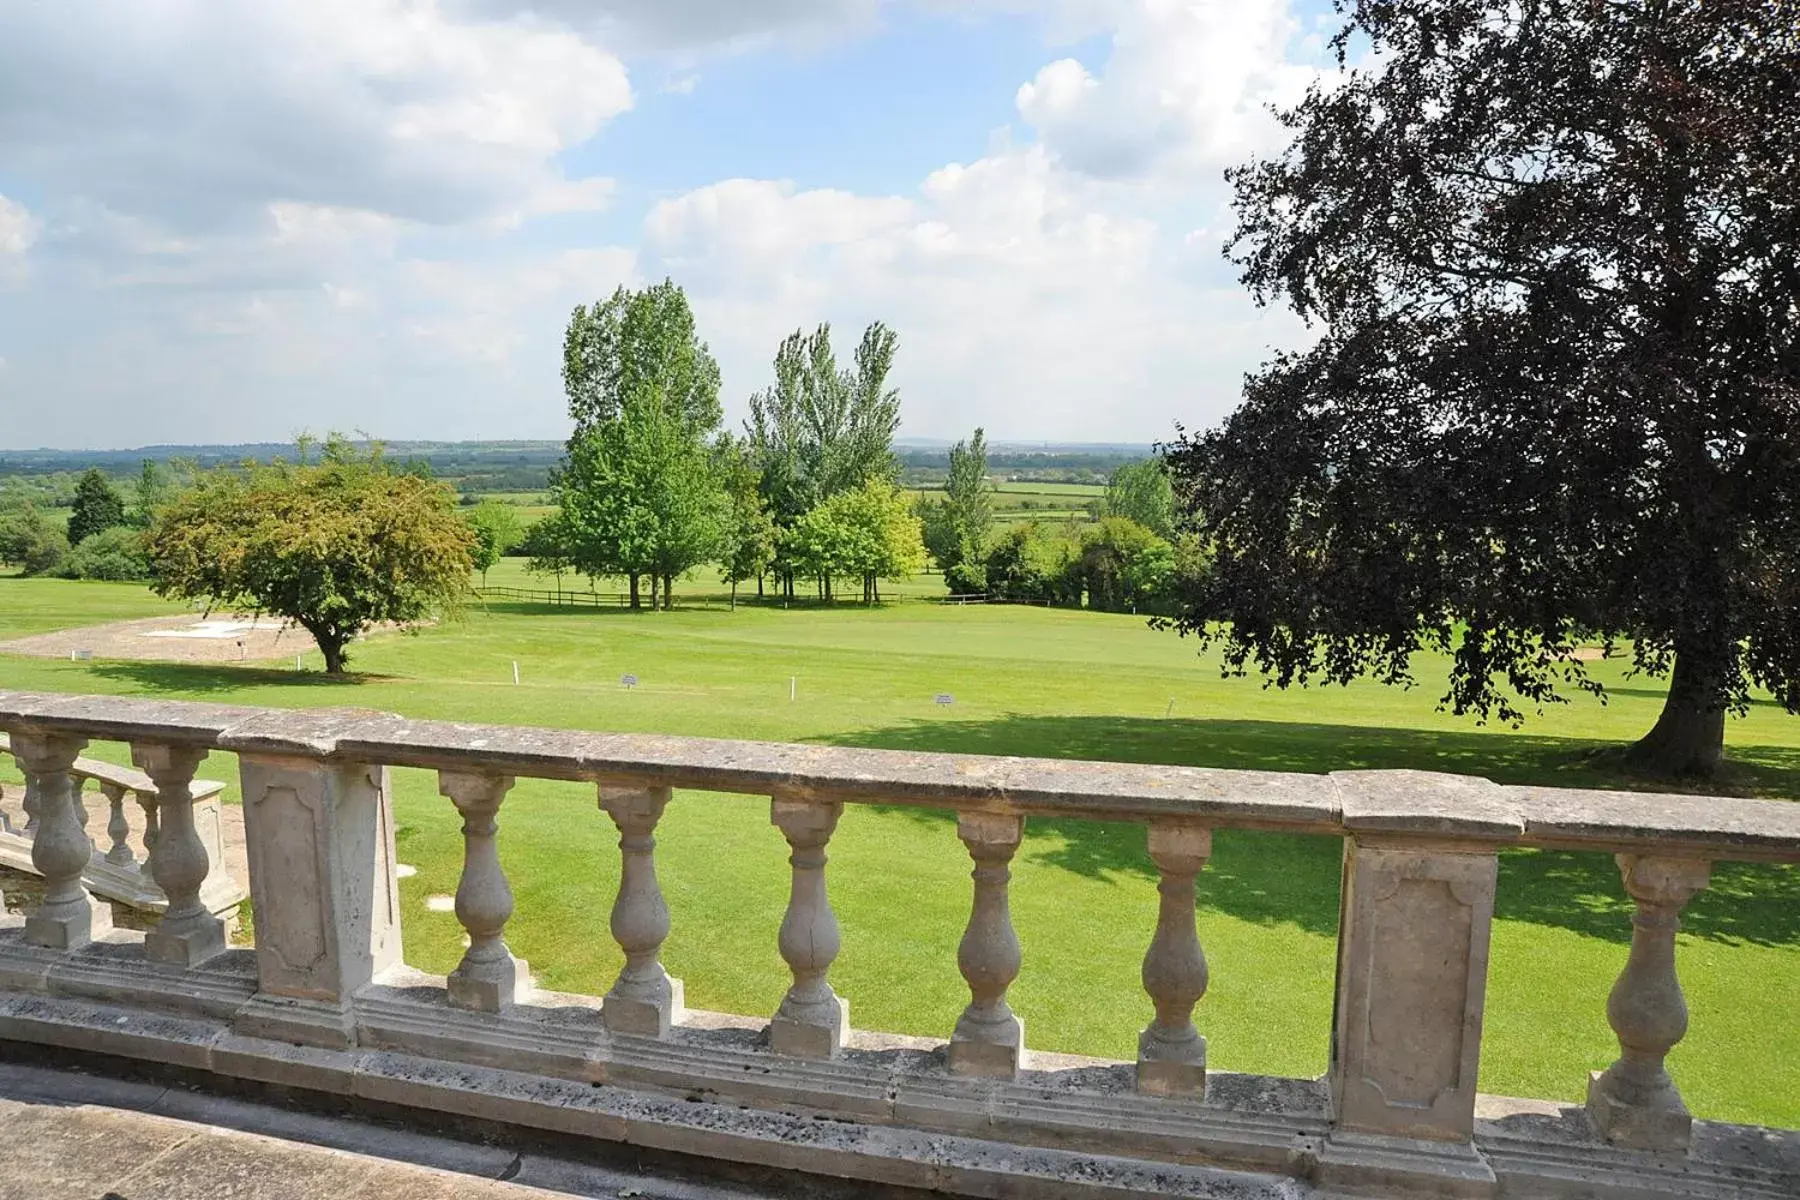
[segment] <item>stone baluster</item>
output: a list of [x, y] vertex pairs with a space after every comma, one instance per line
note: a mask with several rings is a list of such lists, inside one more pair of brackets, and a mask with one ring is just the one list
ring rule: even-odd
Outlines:
[[45, 881], [45, 893], [39, 907], [26, 918], [26, 940], [37, 945], [62, 950], [78, 949], [111, 929], [111, 906], [91, 896], [82, 883], [82, 873], [90, 863], [92, 848], [76, 816], [75, 783], [68, 772], [87, 739], [61, 734], [16, 733], [11, 740], [12, 752], [27, 776], [28, 790], [36, 793], [35, 833], [31, 850], [32, 865]]
[[1627, 962], [1608, 998], [1607, 1016], [1621, 1046], [1621, 1056], [1605, 1071], [1591, 1075], [1587, 1107], [1598, 1129], [1612, 1142], [1640, 1149], [1685, 1152], [1690, 1141], [1692, 1119], [1665, 1067], [1666, 1055], [1687, 1033], [1688, 1013], [1675, 968], [1675, 940], [1681, 912], [1692, 896], [1710, 884], [1710, 865], [1707, 861], [1622, 854], [1616, 856], [1626, 890], [1635, 903], [1632, 940]]
[[610, 919], [611, 933], [625, 954], [626, 963], [603, 1002], [603, 1011], [609, 1030], [664, 1038], [685, 1007], [682, 981], [670, 977], [657, 957], [671, 927], [669, 912], [657, 881], [654, 862], [654, 830], [670, 798], [670, 788], [616, 788], [603, 785], [598, 788], [599, 804], [620, 830], [621, 868], [620, 884]]
[[145, 816], [145, 827], [142, 839], [145, 857], [140, 863], [140, 871], [148, 873], [149, 859], [160, 828], [160, 821], [156, 797], [153, 792], [137, 792], [134, 797]]
[[496, 849], [497, 810], [514, 782], [512, 777], [443, 771], [439, 773], [439, 793], [450, 798], [463, 818], [465, 854], [463, 871], [455, 897], [455, 913], [471, 940], [463, 959], [447, 981], [451, 1004], [480, 1011], [500, 1012], [510, 1008], [529, 979], [526, 965], [512, 955], [502, 936], [515, 904]]
[[101, 789], [109, 804], [109, 818], [106, 830], [112, 844], [105, 855], [106, 862], [123, 867], [131, 867], [135, 861], [129, 842], [130, 827], [125, 815], [124, 804], [127, 789], [115, 783], [102, 783]]
[[827, 974], [840, 949], [839, 925], [828, 900], [824, 871], [827, 861], [825, 849], [842, 813], [842, 803], [774, 797], [771, 818], [791, 847], [790, 863], [792, 870], [790, 901], [779, 932], [779, 950], [795, 978], [770, 1025], [771, 1048], [778, 1053], [815, 1058], [833, 1058], [841, 1052], [848, 1027], [848, 1005], [827, 982]]
[[1148, 832], [1148, 851], [1160, 874], [1160, 904], [1157, 925], [1143, 963], [1141, 980], [1155, 1007], [1155, 1020], [1140, 1034], [1136, 1081], [1141, 1091], [1167, 1095], [1203, 1095], [1205, 1084], [1206, 1042], [1193, 1025], [1192, 1011], [1208, 987], [1208, 969], [1195, 925], [1195, 879], [1211, 854], [1211, 829], [1174, 822], [1154, 822]]
[[[34, 778], [27, 772], [22, 808], [25, 819], [24, 825], [20, 831], [22, 835], [34, 839], [40, 824], [40, 789]], [[23, 759], [14, 755], [23, 771], [24, 765]]]
[[955, 1025], [949, 1049], [949, 1066], [954, 1073], [1011, 1079], [1024, 1064], [1024, 1023], [1006, 1004], [1006, 991], [1019, 972], [1022, 960], [1020, 944], [1012, 925], [1008, 901], [1009, 864], [1022, 841], [1024, 817], [1005, 813], [965, 812], [958, 815], [958, 834], [975, 863], [972, 912], [958, 951], [958, 966], [970, 989], [972, 999]]
[[227, 949], [223, 923], [207, 909], [199, 894], [209, 872], [208, 853], [194, 823], [191, 783], [198, 765], [207, 755], [206, 749], [141, 742], [132, 746], [132, 761], [154, 780], [161, 828], [147, 860], [151, 876], [167, 899], [167, 907], [156, 927], [145, 935], [145, 952], [150, 960], [185, 967], [197, 966]]

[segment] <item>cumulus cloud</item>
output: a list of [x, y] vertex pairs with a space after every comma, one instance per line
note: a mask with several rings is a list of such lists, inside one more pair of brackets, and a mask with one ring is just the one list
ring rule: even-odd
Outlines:
[[666, 201], [646, 221], [646, 249], [687, 283], [727, 375], [743, 392], [764, 382], [777, 340], [798, 325], [834, 318], [850, 339], [865, 320], [883, 318], [903, 333], [898, 381], [905, 391], [908, 429], [941, 435], [986, 421], [997, 436], [1030, 437], [1036, 429], [1095, 439], [1156, 436], [1177, 416], [1193, 421], [1217, 416], [1234, 400], [1236, 379], [1270, 343], [1295, 336], [1291, 321], [1255, 310], [1236, 288], [1192, 279], [1167, 267], [1183, 239], [1167, 239], [1152, 219], [1108, 208], [1108, 191], [1060, 167], [1044, 147], [1028, 147], [941, 169], [924, 181], [916, 197], [870, 197], [763, 181], [734, 180]]
[[50, 188], [183, 233], [255, 222], [273, 201], [366, 210], [429, 223], [457, 223], [524, 208], [562, 183], [554, 158], [632, 106], [632, 93], [620, 59], [567, 29], [523, 16], [496, 22], [457, 17], [428, 0], [272, 0], [226, 7], [194, 0], [120, 6], [95, 0], [63, 0], [56, 4], [11, 6], [0, 49], [0, 161]]
[[1306, 33], [1287, 0], [1131, 0], [1117, 5], [1109, 59], [1097, 75], [1072, 57], [1049, 63], [1017, 90], [1018, 113], [1037, 130], [1043, 142], [1074, 169], [1100, 177], [1140, 177], [1161, 170], [1215, 170], [1273, 144], [1280, 132], [1266, 108], [1296, 100], [1318, 73], [1314, 65], [1291, 60], [1290, 53], [1304, 50]]
[[0, 255], [23, 255], [36, 240], [40, 224], [23, 205], [0, 194]]
[[882, 4], [880, 0], [690, 0], [456, 0], [461, 11], [506, 18], [523, 11], [577, 28], [588, 28], [635, 50], [694, 51], [759, 44], [781, 36], [830, 36], [869, 26]]
[[639, 181], [566, 177], [562, 163], [633, 104], [622, 55], [632, 46], [665, 54], [650, 78], [692, 79], [690, 56], [879, 26], [879, 0], [598, 0], [275, 0], [225, 7], [184, 0], [122, 6], [67, 0], [7, 8], [0, 31], [0, 164], [30, 187], [31, 207], [0, 197], [0, 281], [29, 278], [28, 288], [0, 286], [0, 351], [12, 359], [6, 395], [45, 398], [16, 436], [43, 443], [139, 442], [279, 436], [303, 428], [361, 427], [392, 436], [555, 436], [564, 425], [557, 369], [560, 330], [571, 305], [667, 273], [686, 285], [725, 370], [728, 408], [766, 382], [775, 343], [794, 327], [831, 319], [849, 343], [865, 321], [883, 319], [901, 331], [907, 430], [936, 437], [986, 423], [996, 436], [1137, 439], [1221, 414], [1264, 349], [1302, 336], [1285, 316], [1255, 311], [1218, 261], [1218, 229], [1229, 227], [1216, 168], [1270, 136], [1259, 106], [1311, 78], [1295, 20], [1279, 0], [893, 0], [947, 12], [1027, 11], [1065, 31], [1110, 30], [1110, 53], [1096, 61], [1052, 60], [1019, 86], [1016, 109], [1031, 135], [886, 189], [804, 186], [774, 178], [727, 178], [664, 197], [642, 217], [533, 222], [642, 201]]

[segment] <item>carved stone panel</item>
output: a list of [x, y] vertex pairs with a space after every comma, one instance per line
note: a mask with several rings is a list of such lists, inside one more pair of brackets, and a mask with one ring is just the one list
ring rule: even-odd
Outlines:
[[331, 982], [334, 948], [329, 932], [334, 916], [328, 869], [327, 797], [322, 773], [287, 768], [245, 757], [242, 761], [246, 847], [251, 883], [261, 991], [277, 994], [320, 999], [335, 998]]
[[255, 918], [260, 990], [265, 994], [340, 1004], [382, 970], [401, 960], [392, 831], [386, 769], [299, 759], [241, 755], [245, 826]]
[[1337, 1009], [1331, 1082], [1340, 1129], [1399, 1136], [1465, 1141], [1472, 1132], [1496, 866], [1495, 854], [1474, 849], [1431, 848], [1354, 839], [1347, 841], [1339, 958]]

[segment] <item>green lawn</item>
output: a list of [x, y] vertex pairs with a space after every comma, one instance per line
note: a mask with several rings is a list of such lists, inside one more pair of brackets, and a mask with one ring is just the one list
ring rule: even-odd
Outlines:
[[[1314, 771], [1403, 766], [1484, 774], [1505, 782], [1619, 785], [1587, 752], [1647, 729], [1660, 702], [1654, 686], [1601, 663], [1597, 674], [1617, 686], [1608, 705], [1582, 700], [1517, 730], [1478, 727], [1434, 712], [1439, 663], [1419, 662], [1420, 688], [1407, 692], [1366, 685], [1280, 694], [1252, 680], [1225, 680], [1187, 644], [1126, 615], [903, 602], [880, 608], [697, 607], [665, 614], [494, 606], [414, 637], [380, 638], [355, 649], [361, 682], [337, 685], [309, 671], [0, 658], [4, 686], [194, 698], [282, 706], [357, 705], [426, 717], [863, 745]], [[1329, 1034], [1340, 842], [1224, 831], [1202, 879], [1200, 925], [1213, 979], [1197, 1013], [1215, 1067], [1300, 1076], [1324, 1070]], [[1573, 1099], [1616, 1052], [1603, 1007], [1629, 943], [1629, 910], [1607, 856], [1520, 851], [1502, 856], [1481, 1084], [1489, 1092]], [[1033, 1046], [1130, 1058], [1150, 1009], [1136, 979], [1157, 896], [1138, 827], [1034, 820], [1017, 864], [1012, 902], [1026, 961], [1012, 995]], [[1800, 984], [1800, 869], [1719, 864], [1713, 887], [1690, 905], [1680, 951], [1693, 1028], [1670, 1061], [1698, 1115], [1800, 1127], [1800, 1029], [1791, 1012]], [[968, 905], [968, 860], [948, 815], [851, 806], [832, 845], [831, 883], [845, 942], [832, 976], [859, 1026], [945, 1036], [966, 996], [953, 959]], [[665, 957], [697, 1007], [771, 1012], [788, 980], [774, 945], [786, 893], [785, 845], [756, 798], [680, 794], [659, 831], [659, 870], [675, 921]], [[508, 938], [547, 987], [602, 992], [620, 965], [606, 925], [617, 874], [616, 836], [587, 788], [522, 780], [501, 815], [501, 854], [518, 901]], [[426, 896], [454, 893], [461, 858], [457, 819], [425, 773], [400, 771], [396, 791], [401, 858], [418, 869], [402, 886], [408, 961], [443, 972], [460, 956], [460, 930], [451, 914], [427, 911]], [[0, 636], [168, 609], [137, 587], [0, 578]], [[1729, 726], [1733, 789], [1784, 798], [1800, 793], [1800, 723], [1765, 702]], [[525, 584], [517, 562], [507, 561], [489, 582]], [[698, 579], [683, 585], [687, 598], [717, 586]], [[229, 779], [230, 761], [212, 761], [204, 772]], [[902, 593], [935, 594], [942, 585], [924, 580]]]

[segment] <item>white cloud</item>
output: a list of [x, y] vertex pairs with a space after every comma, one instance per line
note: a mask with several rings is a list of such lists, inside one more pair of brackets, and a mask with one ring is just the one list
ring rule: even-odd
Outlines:
[[0, 255], [23, 255], [36, 241], [39, 231], [39, 223], [23, 205], [0, 194]]
[[57, 4], [10, 6], [0, 55], [0, 161], [49, 188], [186, 233], [252, 223], [274, 202], [372, 211], [437, 225], [479, 219], [523, 207], [561, 179], [555, 156], [586, 139], [633, 103], [625, 70], [618, 58], [569, 30], [528, 17], [482, 22], [448, 12], [431, 0], [270, 0], [222, 7], [193, 0], [117, 5], [91, 0], [62, 0]]
[[0, 349], [12, 357], [7, 395], [51, 397], [14, 436], [40, 442], [209, 440], [358, 426], [393, 436], [554, 436], [564, 425], [558, 374], [560, 331], [571, 305], [667, 272], [686, 286], [725, 370], [728, 408], [765, 383], [776, 341], [795, 327], [833, 320], [848, 350], [863, 322], [881, 318], [899, 330], [908, 431], [945, 436], [984, 422], [996, 436], [1142, 439], [1223, 413], [1264, 348], [1303, 336], [1285, 315], [1255, 311], [1218, 260], [1219, 229], [1230, 228], [1217, 168], [1270, 139], [1259, 105], [1313, 77], [1294, 20], [1277, 0], [894, 0], [958, 13], [1027, 10], [1065, 30], [1110, 29], [1113, 49], [1103, 62], [1051, 61], [1018, 88], [1017, 109], [1033, 136], [996, 136], [991, 152], [884, 193], [753, 178], [720, 179], [655, 203], [633, 240], [597, 214], [642, 195], [642, 180], [566, 177], [563, 160], [633, 102], [617, 46], [657, 47], [652, 79], [681, 92], [701, 51], [740, 51], [768, 40], [833, 36], [879, 26], [878, 0], [596, 0], [278, 0], [224, 7], [182, 0], [124, 6], [72, 0], [8, 8], [0, 23], [0, 164], [32, 187], [33, 211], [0, 197], [0, 277], [30, 249], [30, 291], [0, 285]]
[[595, 30], [607, 40], [638, 50], [686, 52], [723, 49], [742, 49], [782, 37], [831, 37], [871, 26], [883, 0], [456, 0], [460, 11], [507, 17], [522, 11], [579, 28]]
[[1266, 110], [1270, 103], [1291, 103], [1319, 73], [1313, 66], [1289, 60], [1290, 49], [1318, 49], [1302, 41], [1303, 29], [1287, 0], [1131, 0], [1117, 4], [1110, 57], [1099, 76], [1072, 58], [1051, 62], [1018, 90], [1016, 101], [1021, 116], [1037, 129], [1044, 143], [1072, 168], [1100, 177], [1133, 178], [1165, 170], [1211, 172], [1274, 144], [1281, 131]]
[[848, 345], [863, 322], [880, 317], [903, 334], [898, 380], [904, 390], [907, 427], [916, 433], [947, 434], [984, 421], [997, 436], [1028, 437], [1041, 430], [1096, 439], [1145, 438], [1167, 433], [1174, 418], [1195, 421], [1215, 417], [1234, 401], [1238, 376], [1272, 343], [1294, 337], [1293, 322], [1255, 309], [1237, 288], [1206, 283], [1169, 266], [1183, 251], [1180, 237], [1165, 239], [1154, 220], [1117, 209], [1114, 191], [1060, 167], [1043, 147], [1032, 147], [944, 168], [923, 181], [918, 198], [859, 196], [765, 181], [735, 180], [674, 198], [655, 209], [646, 222], [647, 244], [690, 287], [701, 322], [722, 360], [733, 405], [766, 379], [774, 346], [793, 327], [832, 319]]

